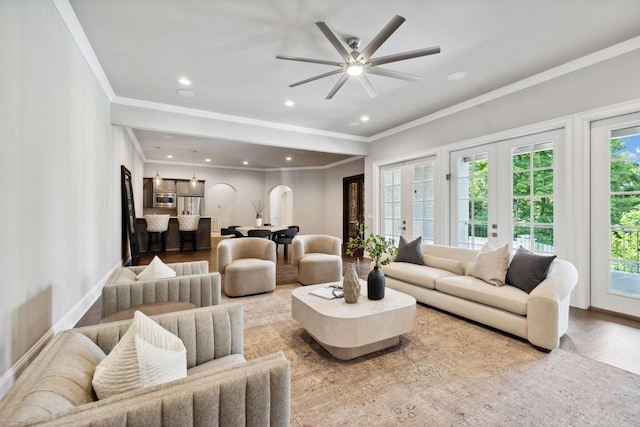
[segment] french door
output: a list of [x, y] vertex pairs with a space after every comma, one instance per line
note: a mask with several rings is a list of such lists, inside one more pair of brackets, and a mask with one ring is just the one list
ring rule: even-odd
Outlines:
[[555, 221], [554, 199], [557, 183], [555, 177], [556, 147], [563, 137], [563, 131], [557, 130], [478, 146], [452, 152], [450, 156], [450, 241], [453, 246], [479, 249], [487, 243], [496, 248], [509, 243], [513, 251], [520, 246], [537, 253], [554, 253], [555, 243], [554, 225]]
[[423, 244], [434, 243], [435, 229], [435, 187], [436, 183], [435, 168], [435, 157], [429, 157], [382, 167], [381, 172], [382, 235], [393, 238], [397, 243], [400, 235], [410, 240], [421, 236]]
[[637, 317], [640, 317], [640, 113], [636, 113], [591, 123], [591, 294], [591, 306]]

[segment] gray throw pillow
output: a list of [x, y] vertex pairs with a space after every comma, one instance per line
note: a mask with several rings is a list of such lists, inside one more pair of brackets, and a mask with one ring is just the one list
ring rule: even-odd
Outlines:
[[416, 264], [420, 265], [424, 265], [422, 250], [421, 236], [410, 242], [408, 242], [402, 235], [400, 237], [398, 248], [398, 253], [395, 260], [397, 262], [404, 262]]
[[508, 269], [506, 279], [506, 283], [529, 293], [540, 283], [545, 279], [551, 264], [557, 255], [547, 256], [537, 255], [520, 246], [513, 258]]

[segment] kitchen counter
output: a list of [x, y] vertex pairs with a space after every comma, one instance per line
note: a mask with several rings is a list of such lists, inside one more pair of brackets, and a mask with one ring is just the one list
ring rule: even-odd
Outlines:
[[[196, 245], [197, 249], [211, 249], [211, 217], [200, 217], [199, 226], [196, 235]], [[176, 251], [180, 249], [180, 234], [178, 226], [177, 216], [171, 216], [169, 222], [168, 229], [166, 233], [166, 247], [167, 251]], [[146, 222], [143, 216], [142, 218], [136, 218], [136, 224], [139, 237], [140, 252], [147, 252], [148, 242], [148, 235], [146, 231]], [[155, 245], [152, 250], [156, 250], [160, 245]], [[191, 248], [189, 243], [186, 247]]]

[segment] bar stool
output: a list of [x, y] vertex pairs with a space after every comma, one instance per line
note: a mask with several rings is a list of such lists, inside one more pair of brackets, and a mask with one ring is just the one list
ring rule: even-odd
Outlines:
[[151, 252], [152, 245], [159, 243], [161, 244], [161, 252], [166, 252], [166, 232], [168, 229], [170, 215], [146, 215], [144, 216], [147, 226], [147, 231], [148, 239], [147, 252]]
[[180, 251], [184, 251], [184, 243], [192, 243], [193, 250], [197, 249], [196, 235], [199, 225], [200, 215], [178, 215], [178, 220], [180, 236]]

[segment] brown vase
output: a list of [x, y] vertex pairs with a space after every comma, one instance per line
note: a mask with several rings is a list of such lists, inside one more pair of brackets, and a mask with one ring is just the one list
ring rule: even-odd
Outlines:
[[343, 290], [344, 298], [345, 302], [350, 303], [356, 303], [360, 295], [360, 284], [359, 280], [355, 266], [355, 263], [348, 263], [346, 271], [343, 280]]

